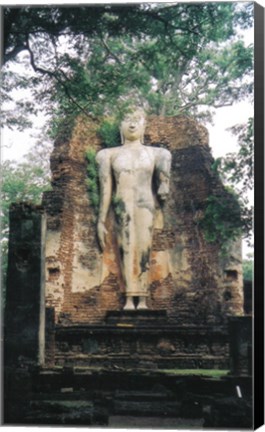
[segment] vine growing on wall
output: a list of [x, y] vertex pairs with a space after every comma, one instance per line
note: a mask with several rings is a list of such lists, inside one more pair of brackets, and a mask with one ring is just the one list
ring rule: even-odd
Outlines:
[[108, 148], [116, 147], [116, 146], [120, 145], [120, 141], [119, 124], [117, 120], [113, 119], [105, 119], [107, 120], [103, 120], [99, 128], [98, 127], [98, 132], [101, 138], [103, 143], [103, 147]]
[[87, 162], [87, 177], [86, 182], [88, 190], [88, 193], [91, 204], [92, 205], [94, 209], [96, 214], [98, 214], [99, 200], [99, 181], [98, 170], [96, 160], [96, 151], [92, 149], [88, 149], [85, 154]]
[[203, 218], [200, 220], [199, 225], [203, 230], [206, 241], [210, 243], [218, 243], [221, 247], [222, 253], [226, 253], [229, 244], [237, 239], [241, 235], [242, 231], [241, 211], [240, 204], [234, 192], [227, 190], [225, 194], [214, 196], [212, 195], [207, 198], [206, 206]]
[[[99, 203], [100, 199], [99, 184], [99, 180], [98, 169], [96, 161], [96, 151], [92, 149], [88, 149], [85, 155], [87, 162], [87, 177], [86, 181], [90, 202], [95, 211], [96, 215], [98, 214]], [[115, 147], [120, 145], [119, 119], [114, 119], [110, 118], [102, 121], [97, 131], [100, 136], [102, 140], [102, 148], [110, 148]], [[118, 205], [113, 195], [112, 200], [112, 204], [115, 210]]]

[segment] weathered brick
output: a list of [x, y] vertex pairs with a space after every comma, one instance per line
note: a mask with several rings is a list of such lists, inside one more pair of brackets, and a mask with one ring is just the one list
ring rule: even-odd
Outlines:
[[[220, 256], [220, 250], [217, 245], [207, 243], [198, 222], [203, 214], [207, 196], [225, 192], [223, 186], [211, 167], [213, 160], [208, 143], [208, 131], [194, 120], [183, 116], [163, 118], [154, 116], [149, 118], [145, 138], [145, 144], [164, 147], [170, 150], [173, 156], [170, 197], [164, 208], [164, 228], [155, 229], [150, 271], [150, 295], [148, 301], [149, 309], [167, 309], [169, 321], [183, 324], [224, 323], [228, 314], [242, 314], [243, 307], [242, 271], [240, 257], [240, 246], [235, 247], [224, 261]], [[55, 309], [55, 320], [64, 323], [103, 323], [107, 310], [120, 310], [124, 303], [124, 288], [118, 261], [117, 245], [112, 231], [114, 226], [113, 214], [110, 210], [108, 223], [109, 233], [105, 254], [100, 253], [96, 235], [96, 214], [87, 194], [85, 152], [89, 147], [97, 151], [101, 148], [101, 142], [97, 133], [98, 123], [80, 117], [68, 142], [56, 142], [51, 158], [52, 180], [52, 191], [45, 193], [43, 203], [48, 215], [48, 227], [46, 265], [46, 305]], [[233, 272], [233, 278], [227, 277], [228, 271]]]

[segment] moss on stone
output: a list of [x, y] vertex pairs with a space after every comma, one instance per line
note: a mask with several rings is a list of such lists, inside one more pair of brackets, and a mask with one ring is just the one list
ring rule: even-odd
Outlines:
[[99, 179], [97, 166], [96, 161], [96, 151], [92, 149], [88, 149], [85, 154], [87, 162], [87, 176], [86, 183], [87, 185], [90, 202], [95, 211], [96, 214], [98, 214], [99, 200], [100, 200], [99, 193]]
[[116, 217], [118, 222], [121, 222], [122, 215], [124, 214], [125, 210], [125, 205], [124, 201], [120, 198], [116, 196], [113, 196], [112, 199], [112, 204], [114, 211]]

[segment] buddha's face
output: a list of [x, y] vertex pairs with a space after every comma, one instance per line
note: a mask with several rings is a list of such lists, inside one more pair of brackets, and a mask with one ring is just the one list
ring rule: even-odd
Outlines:
[[120, 128], [121, 134], [125, 139], [125, 140], [132, 141], [142, 140], [144, 134], [145, 126], [145, 120], [144, 116], [140, 113], [136, 111], [136, 112], [131, 113], [127, 114], [123, 120], [122, 120]]

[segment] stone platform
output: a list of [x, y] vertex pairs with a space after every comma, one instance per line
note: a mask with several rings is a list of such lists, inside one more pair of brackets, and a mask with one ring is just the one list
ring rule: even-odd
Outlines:
[[104, 324], [98, 325], [55, 325], [54, 332], [53, 356], [50, 356], [50, 365], [59, 366], [103, 367], [126, 370], [131, 369], [201, 369], [229, 369], [229, 339], [226, 327], [202, 326], [179, 326], [169, 321], [165, 310], [149, 310], [139, 311], [109, 311], [106, 315]]
[[[239, 359], [248, 353], [247, 342], [243, 334], [249, 335], [249, 320], [235, 318], [228, 327], [196, 326], [176, 326], [169, 322], [164, 311], [142, 312], [128, 311], [119, 313], [115, 312], [108, 313], [104, 325], [59, 325], [46, 328], [49, 337], [46, 351], [50, 349], [50, 364], [39, 366], [24, 362], [22, 366], [15, 367], [6, 363], [4, 373], [4, 425], [56, 425], [105, 426], [130, 427], [130, 419], [135, 418], [143, 428], [149, 418], [151, 429], [169, 421], [177, 429], [185, 423], [189, 427], [250, 429], [252, 425], [252, 375], [245, 375], [245, 363]], [[228, 366], [228, 352], [229, 329], [232, 325], [232, 337], [240, 330], [242, 342], [233, 362]], [[239, 387], [243, 397], [239, 398], [236, 387]]]
[[[192, 371], [186, 376], [173, 373], [161, 373], [152, 371], [140, 372], [107, 371], [103, 369], [95, 370], [88, 368], [66, 368], [57, 367], [53, 368], [28, 369], [24, 368], [20, 370], [6, 369], [5, 374], [5, 388], [4, 425], [54, 425], [107, 426], [112, 427], [112, 417], [120, 417], [118, 426], [128, 427], [128, 416], [135, 416], [143, 428], [148, 417], [152, 418], [150, 428], [157, 428], [161, 419], [172, 419], [176, 427], [184, 420], [189, 429], [196, 425], [213, 428], [223, 428], [250, 429], [252, 425], [252, 408], [251, 396], [252, 382], [251, 378], [230, 376], [225, 373], [220, 377], [192, 375]], [[236, 394], [236, 386], [240, 386], [244, 398], [239, 399]]]

